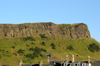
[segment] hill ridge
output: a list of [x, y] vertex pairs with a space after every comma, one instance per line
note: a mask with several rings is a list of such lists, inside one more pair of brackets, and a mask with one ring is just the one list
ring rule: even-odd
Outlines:
[[39, 23], [31, 23], [17, 24], [0, 24], [0, 38], [4, 38], [19, 37], [24, 37], [29, 36], [36, 37], [40, 37], [40, 34], [44, 35], [49, 38], [60, 39], [80, 39], [87, 38], [91, 38], [90, 33], [86, 24], [82, 23], [72, 24], [55, 24], [51, 22], [45, 23], [46, 22], [43, 22]]

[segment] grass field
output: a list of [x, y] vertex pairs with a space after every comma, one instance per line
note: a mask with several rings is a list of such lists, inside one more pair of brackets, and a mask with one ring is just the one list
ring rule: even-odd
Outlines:
[[[99, 43], [94, 39], [90, 38], [82, 39], [74, 39], [66, 40], [58, 39], [54, 40], [56, 39], [52, 39], [44, 38], [45, 39], [37, 38], [32, 38], [35, 40], [27, 40], [29, 39], [22, 40], [25, 38], [10, 38], [8, 39], [0, 39], [0, 66], [3, 64], [9, 64], [11, 66], [18, 66], [19, 61], [21, 60], [25, 63], [39, 63], [39, 61], [43, 60], [43, 63], [48, 63], [46, 62], [47, 60], [47, 56], [46, 56], [44, 51], [41, 51], [41, 54], [44, 56], [35, 57], [34, 59], [28, 58], [25, 57], [26, 54], [29, 54], [34, 52], [35, 51], [30, 51], [29, 48], [33, 47], [31, 48], [35, 48], [36, 47], [45, 49], [48, 52], [54, 53], [50, 55], [52, 56], [50, 57], [56, 57], [55, 61], [56, 60], [61, 60], [61, 56], [62, 56], [62, 60], [65, 60], [65, 57], [68, 53], [69, 57], [69, 60], [71, 60], [71, 56], [73, 55], [75, 56], [75, 60], [78, 60], [83, 61], [88, 59], [88, 55], [89, 56], [91, 57], [91, 61], [93, 61], [92, 59], [100, 60], [100, 51], [97, 52], [96, 50], [94, 53], [88, 50], [89, 45], [93, 43], [94, 43], [100, 47], [100, 43]], [[24, 53], [20, 54], [17, 51], [20, 49], [22, 49]], [[51, 47], [52, 42], [55, 46], [55, 49], [52, 49], [52, 45]], [[68, 48], [69, 46], [72, 46], [70, 47], [74, 49], [69, 49]], [[46, 45], [42, 45], [43, 41], [45, 44]], [[51, 58], [50, 60], [55, 60]]]

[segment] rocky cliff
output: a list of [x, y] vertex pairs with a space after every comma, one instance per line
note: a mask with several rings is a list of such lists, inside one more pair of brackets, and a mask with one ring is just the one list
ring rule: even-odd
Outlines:
[[26, 37], [27, 36], [40, 37], [40, 33], [42, 35], [44, 35], [49, 38], [62, 39], [78, 39], [87, 38], [91, 38], [90, 33], [86, 24], [81, 23], [77, 24], [56, 24], [49, 22], [47, 23], [32, 23], [18, 24], [0, 24], [0, 38], [4, 38], [19, 37]]

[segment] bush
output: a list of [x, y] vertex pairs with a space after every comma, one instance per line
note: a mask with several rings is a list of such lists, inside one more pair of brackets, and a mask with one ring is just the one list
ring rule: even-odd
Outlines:
[[10, 51], [5, 51], [8, 53]]
[[41, 51], [47, 52], [47, 50], [46, 50], [42, 48], [41, 47]]
[[13, 53], [13, 55], [17, 56], [17, 53]]
[[89, 45], [88, 49], [92, 52], [99, 51], [100, 50], [99, 46], [93, 43]]
[[32, 48], [32, 46], [29, 50], [35, 51], [31, 54], [29, 54], [23, 55], [27, 58], [35, 59], [33, 58], [41, 56], [42, 58], [41, 51], [47, 52], [46, 51], [46, 50], [41, 48], [41, 49], [38, 47]]
[[66, 48], [73, 51], [75, 49], [71, 46], [69, 46]]
[[31, 51], [34, 51], [34, 48], [32, 47], [28, 49]]
[[5, 50], [3, 48], [2, 53], [5, 53]]
[[28, 54], [24, 56], [27, 58], [35, 59], [33, 58], [35, 58], [33, 54]]
[[17, 56], [17, 53], [15, 53], [15, 56]]
[[35, 47], [34, 50], [35, 53], [40, 54], [41, 53], [41, 49], [37, 47]]
[[31, 44], [35, 45], [36, 44], [32, 42]]
[[43, 54], [40, 54], [41, 57], [43, 57]]
[[4, 34], [4, 36], [7, 36], [7, 34]]
[[52, 46], [52, 49], [56, 49], [55, 48], [54, 42], [53, 44], [52, 42], [50, 46]]
[[51, 54], [47, 55], [47, 56], [51, 57]]
[[46, 34], [39, 34], [41, 38], [48, 38], [44, 35]]
[[13, 50], [15, 47], [16, 46], [12, 46]]
[[27, 41], [27, 40], [34, 41], [36, 40], [32, 38], [34, 37], [25, 37], [23, 38], [22, 39], [22, 40]]
[[30, 47], [28, 46], [30, 45], [26, 44], [27, 47]]
[[19, 49], [17, 52], [17, 53], [22, 54], [24, 54], [24, 51], [26, 50]]
[[43, 42], [40, 44], [46, 46], [45, 42]]
[[29, 54], [23, 55], [27, 58], [34, 59], [36, 57], [43, 56], [35, 52], [31, 53], [33, 54]]

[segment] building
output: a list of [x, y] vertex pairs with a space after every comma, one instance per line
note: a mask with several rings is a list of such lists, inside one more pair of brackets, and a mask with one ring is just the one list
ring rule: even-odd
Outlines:
[[88, 56], [88, 61], [74, 61], [74, 55], [72, 55], [72, 61], [69, 61], [69, 58], [67, 54], [66, 56], [66, 60], [64, 61], [49, 61], [49, 56], [47, 59], [48, 64], [43, 64], [43, 61], [40, 61], [39, 64], [23, 64], [23, 62], [21, 61], [19, 62], [19, 66], [100, 66], [100, 62], [95, 62], [91, 63], [90, 60], [90, 56]]

